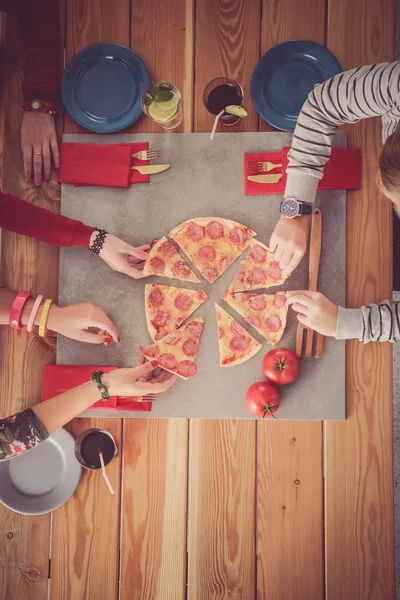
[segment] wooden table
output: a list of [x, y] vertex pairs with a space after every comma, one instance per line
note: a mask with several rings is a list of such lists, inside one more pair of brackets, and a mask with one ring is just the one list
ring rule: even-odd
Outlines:
[[[293, 600], [394, 600], [392, 444], [392, 356], [389, 344], [362, 345], [355, 341], [347, 344], [347, 421], [341, 423], [154, 420], [76, 420], [68, 427], [75, 435], [90, 425], [106, 426], [117, 439], [122, 451], [108, 471], [117, 495], [108, 495], [98, 473], [85, 473], [75, 496], [52, 516], [25, 517], [0, 509], [0, 598], [10, 600], [45, 600], [50, 583], [50, 600], [178, 600], [182, 599]], [[67, 0], [62, 20], [67, 60], [82, 47], [95, 42], [112, 41], [133, 47], [148, 64], [153, 78], [173, 81], [182, 92], [185, 114], [181, 131], [208, 131], [211, 120], [202, 105], [202, 92], [207, 81], [221, 74], [234, 77], [243, 84], [248, 99], [251, 72], [261, 53], [280, 41], [298, 38], [315, 40], [333, 51], [344, 69], [394, 58], [394, 0], [163, 0]], [[349, 145], [363, 147], [363, 190], [348, 194], [347, 306], [382, 300], [391, 296], [391, 209], [375, 186], [376, 164], [381, 145], [379, 121], [370, 120], [349, 128]], [[2, 146], [2, 189], [58, 212], [59, 190], [51, 183], [38, 190], [23, 183], [19, 144], [21, 53], [13, 22], [8, 20], [0, 110]], [[0, 414], [4, 416], [39, 401], [43, 364], [56, 360], [54, 350], [37, 338], [2, 327], [1, 335]], [[56, 298], [57, 291], [58, 250], [3, 231], [1, 282], [15, 289], [28, 288]], [[247, 101], [249, 116], [237, 129], [270, 130]], [[148, 119], [142, 119], [130, 131], [159, 131]], [[65, 117], [64, 132], [81, 131]]]

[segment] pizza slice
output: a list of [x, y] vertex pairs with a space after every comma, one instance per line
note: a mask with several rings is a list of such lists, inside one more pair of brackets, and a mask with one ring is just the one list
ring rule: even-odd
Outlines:
[[283, 292], [279, 292], [276, 295], [270, 294], [238, 293], [232, 294], [226, 293], [221, 297], [235, 310], [271, 344], [276, 344], [282, 337], [286, 324], [288, 307], [286, 301], [286, 294]]
[[250, 245], [250, 250], [246, 258], [242, 261], [238, 272], [228, 289], [226, 293], [232, 293], [245, 291], [249, 291], [257, 289], [274, 287], [283, 284], [287, 278], [283, 276], [278, 262], [274, 260], [274, 255], [267, 246], [256, 240], [251, 240]]
[[255, 232], [240, 223], [227, 219], [215, 217], [204, 217], [192, 219], [182, 223], [173, 229], [169, 235], [181, 248], [199, 270], [204, 278], [211, 283], [215, 282], [244, 251], [248, 246]]
[[200, 281], [196, 275], [191, 269], [185, 260], [180, 256], [177, 245], [165, 237], [161, 237], [151, 248], [143, 270], [144, 275], [154, 275], [186, 281], [198, 282]]
[[145, 284], [145, 303], [146, 319], [150, 335], [153, 340], [158, 341], [166, 335], [171, 333], [186, 321], [195, 310], [203, 303], [207, 300], [208, 296], [202, 289], [192, 290], [165, 285], [151, 284]]
[[187, 323], [187, 324], [180, 329], [174, 331], [152, 345], [148, 346], [139, 346], [143, 356], [149, 360], [157, 360], [160, 367], [185, 379], [193, 376], [197, 373], [197, 368], [194, 360], [196, 356], [199, 342], [204, 326], [204, 320], [201, 316]]
[[249, 334], [233, 317], [217, 304], [215, 305], [217, 320], [220, 361], [220, 367], [231, 367], [243, 363], [251, 358], [261, 349], [262, 345]]

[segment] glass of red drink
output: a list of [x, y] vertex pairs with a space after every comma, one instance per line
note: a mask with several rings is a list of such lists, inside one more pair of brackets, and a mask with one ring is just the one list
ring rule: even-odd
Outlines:
[[[219, 77], [211, 81], [206, 87], [203, 94], [203, 101], [206, 108], [212, 115], [217, 116], [226, 107], [231, 105], [238, 106], [242, 105], [244, 97], [243, 89], [237, 82], [231, 79], [223, 77]], [[219, 120], [222, 123], [227, 126], [233, 125], [240, 121], [240, 117], [228, 113], [224, 113]]]
[[83, 432], [75, 441], [75, 455], [79, 463], [84, 467], [88, 469], [101, 469], [99, 450], [102, 452], [105, 466], [111, 461], [118, 452], [118, 447], [113, 437], [108, 431], [98, 428], [92, 428]]

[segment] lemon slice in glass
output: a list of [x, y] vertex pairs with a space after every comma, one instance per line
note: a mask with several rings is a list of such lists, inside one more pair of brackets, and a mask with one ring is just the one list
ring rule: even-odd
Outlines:
[[172, 94], [172, 98], [166, 101], [161, 102], [157, 102], [157, 105], [165, 111], [171, 110], [176, 108], [179, 102], [179, 97], [177, 93], [175, 92], [171, 92]]
[[148, 113], [150, 117], [159, 122], [165, 122], [171, 119], [176, 113], [176, 105], [172, 108], [166, 110], [164, 109], [165, 103], [161, 106], [154, 101], [148, 108]]
[[239, 117], [244, 118], [248, 116], [248, 114], [244, 108], [240, 106], [232, 105], [228, 105], [230, 106], [225, 107], [225, 112]]

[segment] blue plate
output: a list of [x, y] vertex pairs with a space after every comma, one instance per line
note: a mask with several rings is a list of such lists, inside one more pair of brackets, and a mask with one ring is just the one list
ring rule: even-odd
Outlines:
[[323, 46], [311, 41], [296, 40], [282, 43], [272, 48], [264, 54], [258, 62], [254, 70], [251, 81], [251, 95], [253, 103], [260, 116], [272, 126], [285, 131], [294, 131], [299, 113], [309, 93], [315, 85], [332, 77], [341, 71], [341, 67], [332, 53]]
[[150, 83], [150, 77], [146, 66], [141, 58], [130, 49], [120, 45], [109, 43], [102, 43], [88, 46], [75, 55], [68, 64], [63, 75], [62, 86], [62, 96], [65, 107], [73, 120], [86, 129], [98, 133], [107, 133], [118, 132], [135, 122], [142, 115], [141, 96]]

